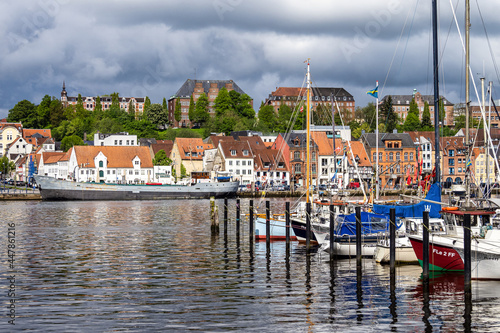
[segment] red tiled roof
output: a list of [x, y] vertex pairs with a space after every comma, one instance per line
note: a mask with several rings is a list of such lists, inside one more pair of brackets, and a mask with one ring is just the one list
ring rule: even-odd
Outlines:
[[274, 96], [299, 96], [301, 93], [302, 90], [302, 94], [304, 93], [305, 89], [294, 87], [279, 87], [271, 94]]
[[22, 134], [24, 138], [31, 137], [36, 133], [37, 133], [43, 136], [44, 137], [48, 138], [52, 137], [51, 134], [51, 130], [49, 129], [23, 129], [22, 132]]
[[[252, 158], [252, 151], [248, 143], [247, 142], [233, 141], [220, 141], [219, 144], [223, 152], [226, 159], [229, 158]], [[248, 155], [245, 156], [243, 153], [244, 149], [248, 151]], [[231, 155], [231, 151], [235, 151], [235, 155]]]
[[141, 168], [153, 168], [152, 158], [150, 153], [148, 147], [144, 146], [74, 146], [73, 148], [75, 152], [77, 163], [85, 168], [95, 168], [94, 159], [100, 152], [107, 157], [108, 164], [107, 168], [134, 168], [133, 159], [137, 156], [141, 161]]
[[[203, 151], [209, 149], [213, 149], [212, 144], [208, 144], [203, 142], [202, 138], [176, 138], [175, 143], [179, 149], [181, 160], [203, 160]], [[192, 155], [196, 152], [195, 156]], [[190, 156], [187, 155], [188, 152]]]

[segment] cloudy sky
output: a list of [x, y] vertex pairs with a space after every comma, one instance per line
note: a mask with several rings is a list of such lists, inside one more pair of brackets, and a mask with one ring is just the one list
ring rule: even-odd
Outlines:
[[[414, 88], [424, 94], [433, 94], [431, 12], [431, 1], [405, 0], [369, 1], [251, 0], [2, 0], [0, 4], [0, 117], [4, 117], [19, 100], [27, 99], [38, 105], [45, 93], [59, 98], [63, 80], [70, 96], [93, 96], [118, 92], [123, 96], [149, 96], [153, 103], [158, 103], [174, 94], [186, 79], [232, 79], [253, 98], [256, 108], [278, 86], [301, 87], [304, 81], [305, 59], [310, 58], [313, 85], [319, 87], [343, 87], [354, 96], [357, 106], [365, 106], [374, 99], [365, 92], [374, 88], [376, 79], [380, 81], [380, 97], [390, 94], [411, 94]], [[462, 36], [464, 32], [464, 0], [439, 1], [440, 33], [440, 93], [453, 103], [464, 101], [464, 55], [451, 8], [455, 7]], [[497, 17], [499, 7], [498, 0], [471, 0], [471, 67], [477, 83], [481, 73], [500, 90], [497, 64], [500, 60], [500, 22]]]

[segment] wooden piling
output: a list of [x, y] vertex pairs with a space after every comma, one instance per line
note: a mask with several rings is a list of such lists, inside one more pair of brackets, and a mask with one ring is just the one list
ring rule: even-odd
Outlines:
[[464, 293], [471, 293], [471, 214], [465, 214], [464, 217], [464, 227], [463, 225], [464, 231]]
[[429, 212], [425, 211], [423, 213], [423, 255], [423, 277], [424, 281], [428, 281], [429, 279]]
[[266, 202], [266, 246], [268, 250], [270, 247], [270, 231], [270, 202], [268, 199]]
[[390, 244], [390, 272], [391, 276], [395, 274], [396, 251], [396, 225], [395, 208], [390, 208], [390, 240], [389, 238]]
[[215, 197], [210, 197], [210, 206], [211, 226], [211, 232], [213, 235], [219, 233], [219, 225], [218, 210], [216, 205], [215, 204]]
[[285, 221], [286, 225], [285, 225], [286, 245], [286, 249], [287, 253], [289, 253], [290, 245], [290, 202], [287, 201], [285, 204]]
[[240, 233], [240, 199], [236, 199], [236, 235], [237, 239], [239, 239]]
[[356, 208], [355, 206], [356, 224], [356, 254], [357, 264], [359, 265], [361, 264], [362, 254], [362, 237], [361, 233], [362, 227], [361, 229], [362, 224], [361, 219], [361, 207], [357, 206]]
[[224, 198], [224, 235], [227, 235], [228, 227], [228, 199], [226, 198]]
[[251, 199], [249, 205], [249, 236], [250, 244], [253, 244], [254, 238], [254, 222], [253, 203], [253, 199]]

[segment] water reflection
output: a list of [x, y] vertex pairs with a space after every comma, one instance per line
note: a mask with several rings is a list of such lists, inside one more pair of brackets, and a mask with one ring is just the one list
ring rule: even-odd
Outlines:
[[[288, 251], [284, 242], [258, 243], [249, 242], [248, 216], [242, 216], [239, 233], [236, 223], [235, 200], [229, 200], [227, 232], [211, 235], [209, 199], [193, 201], [90, 202], [0, 202], [0, 208], [5, 222], [16, 221], [17, 271], [19, 278], [19, 328], [35, 330], [103, 331], [124, 330], [213, 331], [233, 330], [300, 331], [328, 332], [333, 331], [457, 331], [472, 330], [496, 332], [500, 330], [496, 316], [499, 309], [500, 283], [474, 280], [471, 301], [467, 303], [463, 293], [463, 276], [432, 279], [426, 292], [420, 280], [421, 269], [417, 266], [397, 266], [396, 276], [390, 277], [389, 267], [378, 265], [370, 260], [362, 260], [362, 277], [354, 260], [330, 260], [329, 255], [314, 248], [308, 253], [304, 246], [292, 241]], [[0, 272], [3, 282], [10, 272], [3, 261]], [[4, 222], [0, 236], [0, 243], [6, 244], [6, 226]], [[248, 211], [248, 201], [241, 200], [241, 212]], [[271, 209], [280, 209], [284, 202], [271, 202]], [[6, 283], [1, 283], [2, 292], [6, 292]], [[222, 222], [224, 212], [220, 208], [219, 213]]]

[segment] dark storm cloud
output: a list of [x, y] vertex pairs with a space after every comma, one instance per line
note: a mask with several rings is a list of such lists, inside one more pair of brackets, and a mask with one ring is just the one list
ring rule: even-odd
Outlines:
[[[431, 2], [393, 0], [380, 3], [365, 1], [348, 2], [316, 1], [181, 0], [157, 1], [110, 0], [106, 1], [22, 0], [0, 2], [0, 32], [4, 42], [0, 46], [1, 116], [23, 98], [38, 104], [44, 94], [59, 96], [63, 79], [70, 95], [94, 95], [118, 92], [123, 96], [149, 96], [154, 103], [173, 95], [186, 79], [232, 79], [253, 98], [256, 108], [277, 86], [302, 86], [305, 69], [304, 60], [310, 58], [314, 85], [343, 87], [355, 97], [357, 107], [373, 101], [365, 92], [373, 87], [375, 80], [380, 80], [381, 94], [411, 94], [414, 88], [425, 94], [432, 94]], [[460, 101], [464, 83], [464, 59], [449, 3], [440, 2], [441, 93], [455, 103]], [[481, 72], [484, 64], [490, 80], [498, 81], [477, 4], [471, 5], [472, 20], [471, 41], [471, 61], [474, 73]], [[496, 1], [481, 1], [480, 8], [492, 49], [498, 51], [500, 26], [495, 17]], [[453, 0], [463, 34], [463, 2]]]

